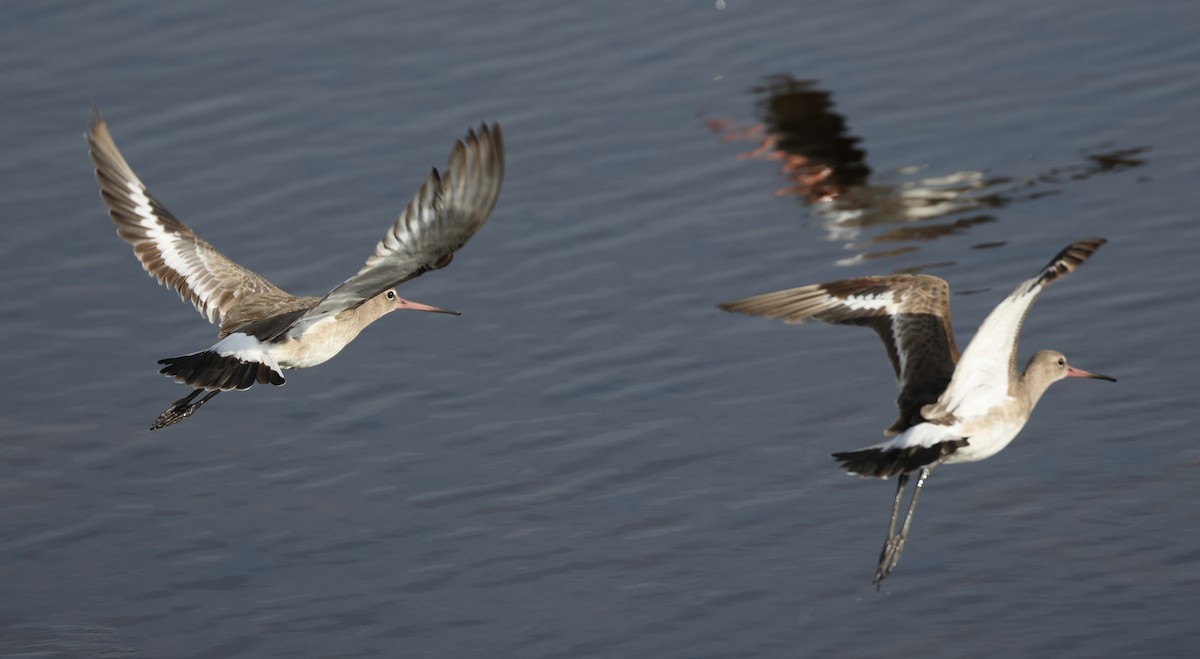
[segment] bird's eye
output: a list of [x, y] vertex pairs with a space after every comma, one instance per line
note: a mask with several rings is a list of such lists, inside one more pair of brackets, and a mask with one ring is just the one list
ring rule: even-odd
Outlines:
[[389, 290], [386, 294], [386, 298], [389, 300], [393, 300], [397, 297], [395, 291]]
[[1065, 366], [1066, 364], [1065, 358], [1061, 357], [1060, 357], [1056, 363], [1060, 366]]

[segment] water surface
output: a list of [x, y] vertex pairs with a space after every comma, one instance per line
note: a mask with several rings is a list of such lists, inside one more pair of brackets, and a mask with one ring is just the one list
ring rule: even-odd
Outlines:
[[[3, 206], [0, 436], [0, 585], [0, 655], [19, 657], [640, 657], [1188, 655], [1195, 646], [1200, 564], [1200, 451], [1193, 440], [1197, 227], [1193, 190], [1200, 167], [1197, 8], [1190, 3], [882, 3], [495, 3], [463, 1], [428, 5], [216, 2], [198, 6], [140, 2], [31, 4], [10, 8], [0, 29]], [[186, 423], [155, 434], [144, 429], [183, 390], [156, 373], [155, 360], [209, 346], [214, 330], [144, 275], [103, 214], [81, 136], [91, 104], [103, 109], [120, 147], [155, 195], [210, 243], [295, 294], [321, 294], [353, 272], [426, 174], [470, 124], [500, 120], [509, 150], [505, 189], [492, 219], [447, 268], [404, 285], [405, 297], [464, 311], [464, 316], [394, 315], [373, 326], [331, 363], [290, 376], [287, 387], [222, 396]], [[773, 289], [867, 274], [924, 271], [950, 280], [960, 345], [997, 300], [1069, 242], [1094, 235], [1111, 242], [1078, 272], [1046, 292], [1025, 325], [1023, 355], [1045, 346], [1121, 381], [1058, 384], [1011, 448], [986, 462], [940, 469], [929, 482], [903, 562], [878, 594], [870, 587], [892, 485], [845, 477], [827, 454], [875, 442], [894, 416], [888, 367], [871, 333], [824, 325], [796, 327], [718, 312], [716, 302]]]

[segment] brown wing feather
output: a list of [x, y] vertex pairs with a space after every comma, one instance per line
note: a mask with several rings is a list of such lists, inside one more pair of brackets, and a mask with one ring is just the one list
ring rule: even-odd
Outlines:
[[949, 382], [959, 355], [954, 339], [949, 316], [949, 288], [943, 279], [926, 275], [899, 275], [883, 277], [867, 277], [807, 286], [749, 297], [718, 305], [724, 310], [784, 320], [789, 323], [801, 323], [814, 319], [834, 324], [870, 327], [878, 334], [884, 345], [901, 389], [897, 402], [900, 415], [884, 433], [892, 436], [922, 421], [920, 407], [935, 401]]
[[192, 303], [201, 314], [211, 322], [220, 322], [223, 336], [262, 310], [292, 303], [296, 299], [257, 274], [229, 260], [175, 217], [151, 195], [127, 163], [115, 144], [103, 119], [98, 112], [94, 112], [85, 135], [103, 200], [120, 237], [131, 245], [136, 256], [146, 271], [161, 283], [177, 291], [182, 299]]

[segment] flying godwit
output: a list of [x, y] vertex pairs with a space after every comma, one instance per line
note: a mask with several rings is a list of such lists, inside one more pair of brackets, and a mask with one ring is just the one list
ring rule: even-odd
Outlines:
[[449, 311], [399, 298], [394, 287], [423, 273], [449, 265], [455, 252], [483, 225], [497, 201], [503, 176], [505, 150], [499, 125], [483, 125], [456, 143], [443, 173], [434, 168], [358, 272], [321, 297], [296, 297], [222, 255], [174, 216], [152, 196], [121, 155], [99, 113], [94, 112], [85, 136], [103, 199], [119, 236], [132, 245], [136, 257], [150, 275], [178, 292], [182, 300], [191, 302], [209, 322], [219, 323], [219, 341], [204, 351], [161, 360], [161, 372], [195, 389], [189, 395], [176, 401], [154, 421], [152, 431], [180, 422], [221, 391], [244, 390], [256, 383], [284, 385], [283, 371], [318, 365], [333, 357], [370, 324], [392, 311], [403, 309], [456, 314]]
[[[835, 324], [867, 326], [879, 333], [899, 383], [899, 418], [883, 433], [893, 439], [863, 449], [832, 454], [852, 474], [878, 478], [899, 477], [887, 534], [873, 582], [877, 586], [897, 565], [907, 537], [919, 495], [933, 468], [942, 463], [971, 462], [988, 458], [1006, 447], [1025, 425], [1036, 403], [1052, 383], [1070, 377], [1116, 380], [1070, 366], [1062, 353], [1046, 350], [1035, 353], [1022, 372], [1016, 370], [1017, 343], [1022, 324], [1032, 304], [1046, 286], [1074, 270], [1106, 242], [1103, 238], [1074, 242], [1058, 254], [1043, 270], [1022, 283], [989, 314], [960, 358], [951, 327], [948, 283], [930, 274], [867, 277], [789, 289], [746, 298], [718, 305], [725, 310], [801, 323], [813, 319]], [[909, 473], [920, 470], [903, 523], [897, 533], [897, 521]]]

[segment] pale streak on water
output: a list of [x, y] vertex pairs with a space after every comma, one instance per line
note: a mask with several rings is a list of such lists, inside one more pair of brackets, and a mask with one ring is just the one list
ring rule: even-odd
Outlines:
[[[964, 3], [924, 0], [914, 3], [493, 3], [29, 3], [6, 8], [0, 62], [3, 203], [0, 448], [0, 655], [8, 657], [384, 657], [1169, 656], [1194, 652], [1200, 573], [1194, 331], [1197, 293], [1195, 197], [1200, 107], [1195, 3]], [[509, 149], [508, 176], [497, 212], [449, 268], [404, 285], [405, 296], [465, 311], [462, 317], [388, 317], [336, 359], [275, 389], [223, 396], [187, 423], [157, 434], [143, 429], [181, 390], [155, 373], [154, 360], [207, 346], [213, 330], [142, 273], [103, 215], [80, 136], [91, 104], [101, 106], [130, 162], [167, 206], [229, 255], [297, 294], [319, 294], [354, 271], [424, 175], [469, 124], [502, 121]], [[1051, 346], [1121, 382], [1058, 384], [1013, 447], [985, 463], [941, 469], [929, 483], [904, 561], [878, 594], [869, 585], [892, 488], [840, 475], [827, 453], [873, 442], [892, 417], [893, 390], [875, 338], [855, 329], [789, 326], [716, 312], [714, 303], [744, 294], [862, 274], [921, 269], [951, 280], [963, 343], [992, 304], [1069, 241], [1095, 234], [1111, 241], [1090, 263], [1046, 294], [1027, 323], [1023, 353]], [[765, 119], [765, 91], [780, 76], [812, 85], [862, 153], [871, 175], [845, 195], [869, 200], [849, 210], [775, 190], [794, 186], [803, 166], [740, 156], [756, 146], [711, 130], [716, 119], [744, 128]], [[941, 215], [899, 213], [915, 186], [956, 185], [968, 204]], [[1135, 150], [1138, 165], [1082, 176], [1091, 155]]]

